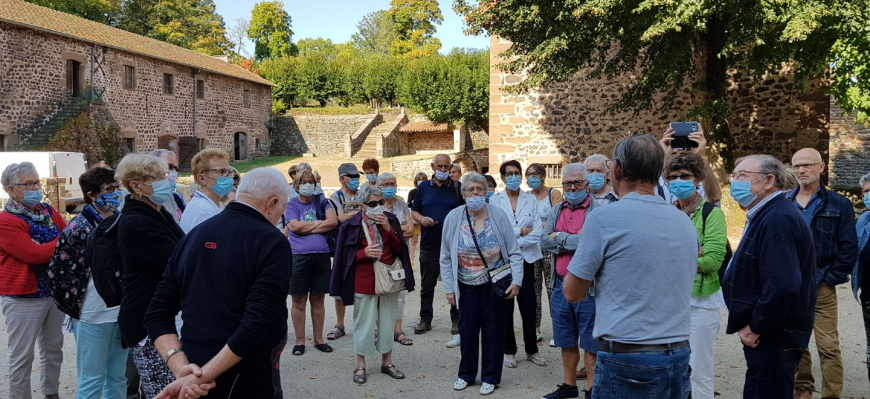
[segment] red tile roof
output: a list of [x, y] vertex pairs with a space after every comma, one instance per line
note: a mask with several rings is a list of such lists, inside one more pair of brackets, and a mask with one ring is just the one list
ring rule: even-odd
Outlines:
[[439, 124], [429, 121], [419, 121], [415, 122], [410, 122], [401, 128], [400, 132], [416, 133], [423, 132], [452, 132], [453, 130], [447, 123], [443, 123]]

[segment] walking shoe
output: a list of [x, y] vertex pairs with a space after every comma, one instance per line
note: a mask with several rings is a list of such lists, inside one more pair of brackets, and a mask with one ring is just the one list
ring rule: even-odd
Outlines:
[[483, 381], [479, 391], [480, 395], [487, 395], [491, 394], [494, 390], [495, 389], [495, 385], [484, 382]]
[[539, 354], [531, 354], [527, 356], [528, 360], [533, 362], [535, 365], [542, 366], [546, 366], [547, 362], [545, 358]]
[[451, 340], [446, 343], [447, 348], [453, 348], [458, 347], [461, 345], [461, 341], [460, 336], [461, 335], [457, 334], [453, 336]]
[[536, 335], [536, 342], [541, 342], [543, 339], [543, 334], [539, 332], [537, 332]]
[[564, 384], [559, 384], [557, 390], [549, 394], [543, 396], [542, 399], [560, 399], [575, 398], [579, 398], [579, 390], [577, 386], [575, 386]]
[[461, 378], [458, 378], [453, 387], [455, 391], [459, 391], [463, 390], [468, 386], [468, 382], [467, 382]]
[[551, 339], [549, 342], [549, 346], [555, 348], [556, 346], [554, 340], [555, 339]]
[[503, 360], [503, 362], [504, 366], [510, 368], [517, 368], [517, 362], [515, 358], [513, 359], [508, 359], [506, 354]]
[[415, 328], [414, 332], [416, 333], [414, 334], [423, 334], [428, 331], [432, 329], [431, 323], [421, 321]]
[[452, 322], [451, 334], [455, 335], [459, 334], [459, 329], [458, 320]]
[[[584, 390], [584, 399], [592, 399], [592, 391], [590, 390]], [[691, 395], [690, 393], [690, 397], [691, 399]]]
[[812, 399], [812, 391], [800, 388], [796, 388], [794, 392], [793, 398], [796, 399]]

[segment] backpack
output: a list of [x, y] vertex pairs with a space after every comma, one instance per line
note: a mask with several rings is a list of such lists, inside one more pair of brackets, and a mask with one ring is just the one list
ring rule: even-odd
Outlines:
[[[733, 252], [729, 242], [728, 242], [726, 237], [726, 253], [721, 266], [717, 272], [719, 277], [720, 283], [724, 280], [724, 276], [728, 266], [733, 256]], [[702, 234], [705, 234], [706, 224], [707, 219], [709, 215], [717, 206], [709, 202], [705, 202], [702, 211]]]
[[121, 305], [122, 291], [123, 264], [117, 241], [118, 235], [118, 227], [122, 212], [106, 218], [92, 230], [87, 240], [85, 255], [85, 264], [90, 269], [96, 290], [109, 308]]
[[[324, 233], [331, 254], [335, 252], [338, 233], [341, 223], [339, 220], [339, 224], [333, 229]], [[315, 204], [316, 220], [326, 220], [326, 204], [322, 204], [323, 195], [317, 195], [314, 200]], [[326, 199], [327, 203], [331, 206], [335, 213], [338, 215], [337, 207], [332, 200]], [[343, 198], [343, 194], [339, 194], [339, 198]]]

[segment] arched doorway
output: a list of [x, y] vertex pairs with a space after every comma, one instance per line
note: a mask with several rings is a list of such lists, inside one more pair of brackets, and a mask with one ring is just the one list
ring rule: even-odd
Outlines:
[[243, 160], [247, 159], [247, 146], [246, 133], [242, 132], [236, 132], [234, 135], [234, 160]]

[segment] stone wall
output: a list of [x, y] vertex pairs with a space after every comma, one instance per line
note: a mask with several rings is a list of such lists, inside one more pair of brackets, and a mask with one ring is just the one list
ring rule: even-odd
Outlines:
[[[170, 136], [162, 141], [178, 152], [179, 138], [187, 137], [205, 146], [224, 149], [233, 156], [235, 133], [246, 133], [248, 158], [269, 155], [269, 143], [266, 126], [271, 110], [271, 87], [223, 75], [201, 72], [194, 68], [118, 50], [94, 46], [89, 43], [0, 22], [0, 135], [27, 135], [37, 128], [41, 119], [52, 113], [65, 97], [66, 59], [80, 62], [81, 88], [91, 86], [91, 72], [93, 64], [95, 87], [105, 88], [103, 100], [125, 138], [134, 140], [134, 152], [145, 153], [158, 148], [158, 137]], [[135, 69], [134, 88], [124, 88], [124, 65], [131, 66]], [[166, 73], [174, 75], [174, 94], [163, 94], [163, 77]], [[194, 78], [204, 81], [204, 98], [195, 98]], [[250, 106], [245, 106], [244, 95], [249, 92]], [[98, 62], [92, 64], [92, 49]]]
[[302, 116], [281, 116], [273, 119], [274, 128], [272, 134], [273, 148], [272, 155], [287, 155], [298, 156], [306, 153], [321, 155], [344, 155], [349, 138], [363, 126], [372, 123], [374, 115], [353, 115], [331, 116], [306, 115]]
[[401, 143], [400, 128], [408, 123], [408, 118], [406, 114], [400, 113], [393, 121], [385, 122], [383, 126], [379, 127], [371, 133], [381, 135], [376, 138], [377, 142], [376, 146], [378, 158], [391, 157], [401, 155]]
[[[510, 43], [494, 36], [491, 40], [490, 125], [489, 137], [490, 145], [489, 163], [492, 171], [505, 160], [516, 159], [525, 165], [529, 163], [559, 164], [581, 160], [594, 153], [612, 154], [612, 149], [619, 140], [632, 134], [649, 133], [659, 136], [666, 130], [669, 122], [681, 120], [703, 100], [688, 88], [679, 91], [672, 110], [662, 113], [645, 111], [635, 115], [631, 112], [605, 113], [606, 108], [618, 100], [631, 81], [583, 80], [580, 76], [533, 90], [523, 95], [505, 94], [501, 88], [521, 82], [522, 76], [505, 73], [497, 69], [498, 55], [509, 47]], [[729, 105], [734, 112], [730, 127], [735, 141], [734, 156], [738, 156], [765, 151], [787, 162], [795, 150], [805, 147], [817, 147], [824, 155], [828, 153], [828, 118], [830, 105], [823, 82], [811, 82], [805, 93], [796, 89], [786, 68], [782, 75], [766, 78], [759, 82], [739, 71], [730, 71]]]
[[383, 115], [376, 113], [375, 115], [371, 115], [369, 119], [350, 136], [350, 141], [349, 146], [346, 146], [346, 156], [349, 158], [358, 153], [368, 138], [369, 133], [377, 126], [383, 122]]
[[857, 188], [861, 177], [870, 172], [870, 152], [866, 151], [870, 143], [870, 128], [855, 123], [855, 113], [848, 114], [831, 100], [829, 172], [830, 186], [840, 188]]
[[452, 131], [446, 132], [404, 132], [400, 133], [401, 142], [400, 145], [403, 154], [412, 154], [424, 152], [451, 152], [454, 147], [454, 136]]

